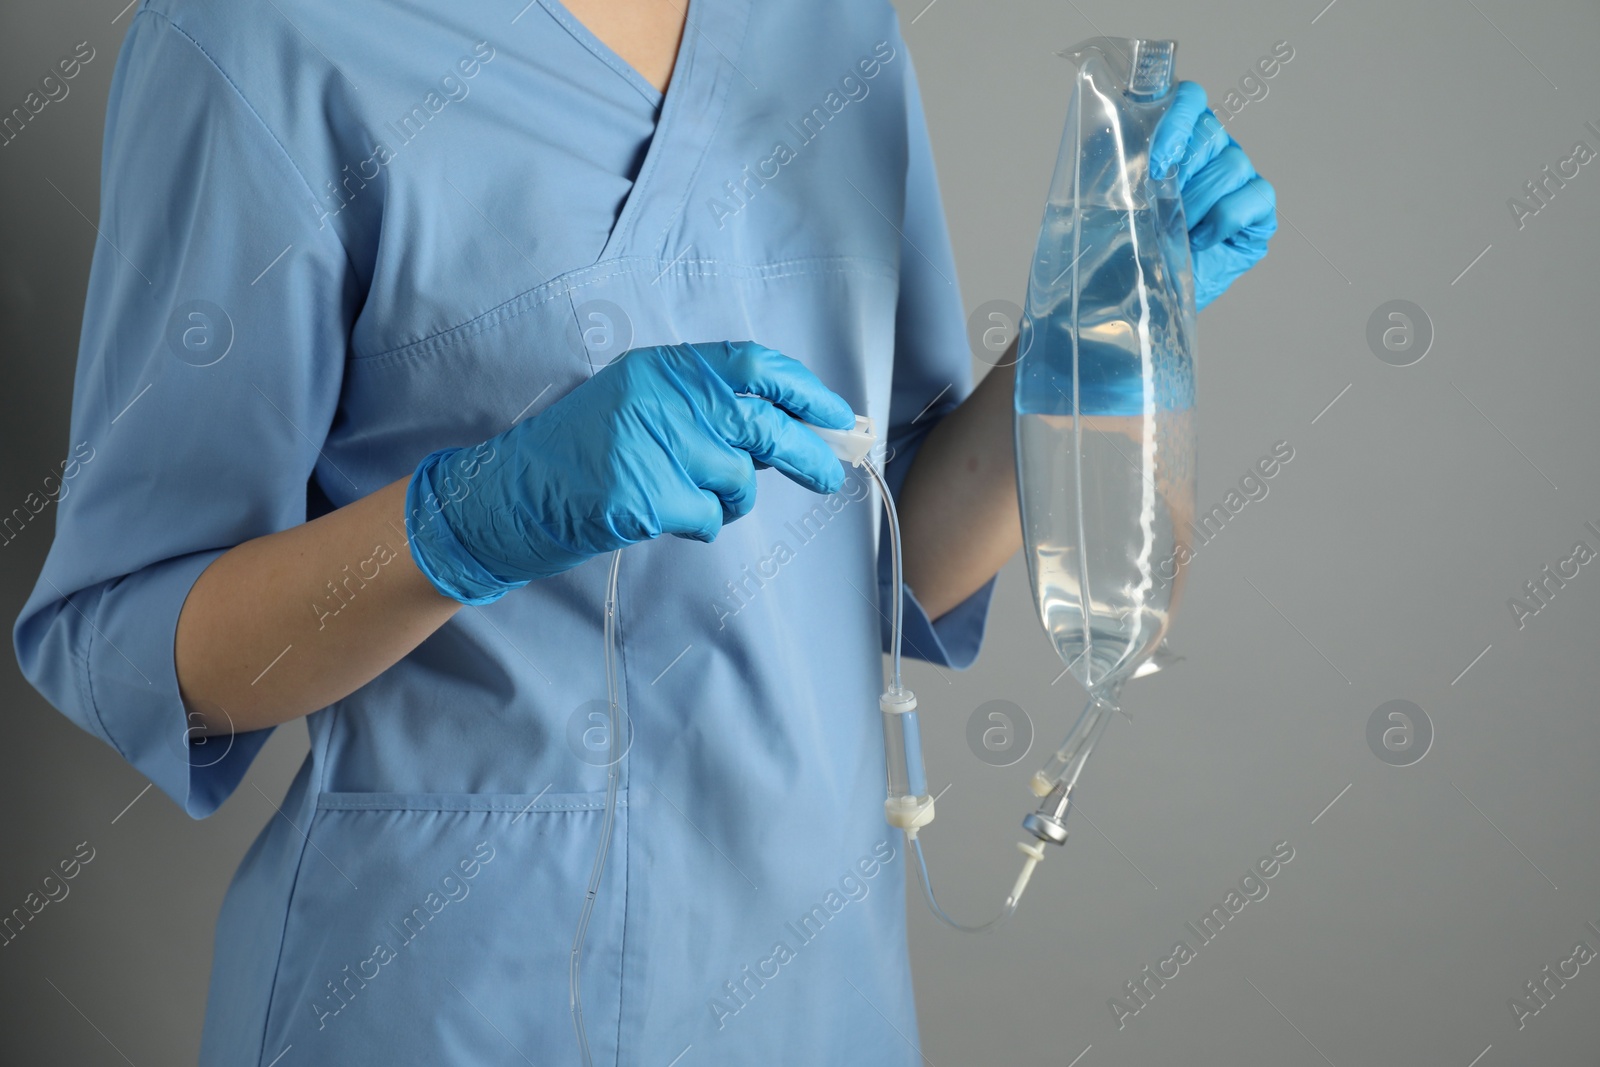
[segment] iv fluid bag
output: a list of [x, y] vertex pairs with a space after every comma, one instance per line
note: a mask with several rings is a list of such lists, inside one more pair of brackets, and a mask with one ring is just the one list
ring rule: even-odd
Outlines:
[[1174, 42], [1097, 38], [1063, 52], [1078, 68], [1030, 278], [1020, 338], [1015, 393], [1017, 467], [1026, 559], [1041, 620], [1063, 662], [1090, 693], [1115, 693], [1127, 678], [1159, 669], [1165, 636], [1187, 572], [1195, 494], [1194, 362], [1195, 312], [1188, 237], [1176, 175], [1154, 180], [1147, 169], [1150, 138], [1172, 99]]

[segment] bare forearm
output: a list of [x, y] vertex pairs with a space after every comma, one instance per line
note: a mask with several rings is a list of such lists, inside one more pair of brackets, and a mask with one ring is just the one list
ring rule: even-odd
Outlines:
[[1021, 528], [1016, 490], [1013, 418], [1013, 393], [1016, 352], [1014, 341], [996, 368], [989, 372], [964, 402], [943, 418], [927, 437], [903, 483], [898, 506], [904, 549], [905, 579], [930, 617], [935, 619], [963, 601], [990, 579], [1022, 545]]
[[462, 605], [438, 593], [414, 564], [405, 536], [404, 501], [407, 478], [308, 523], [240, 544], [213, 561], [196, 580], [179, 614], [174, 652], [180, 691], [197, 733], [242, 732], [290, 721], [337, 701], [379, 675], [447, 621]]

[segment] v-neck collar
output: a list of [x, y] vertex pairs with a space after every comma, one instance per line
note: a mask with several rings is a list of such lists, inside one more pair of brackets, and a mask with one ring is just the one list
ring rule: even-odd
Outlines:
[[[548, 13], [579, 42], [636, 89], [655, 111], [662, 109], [666, 95], [650, 82], [633, 66], [594, 33], [559, 0], [538, 0]], [[667, 89], [669, 94], [679, 75], [689, 42], [691, 29], [703, 0], [688, 0], [689, 6]]]
[[[733, 79], [748, 20], [750, 0], [690, 0], [668, 88], [663, 95], [556, 0], [539, 0], [546, 10], [599, 59], [629, 81], [648, 100], [658, 101], [655, 125], [636, 177], [596, 263], [629, 255], [670, 258], [682, 250], [662, 251], [669, 229], [683, 218], [683, 208], [690, 186], [713, 139]], [[714, 52], [705, 53], [702, 41]]]

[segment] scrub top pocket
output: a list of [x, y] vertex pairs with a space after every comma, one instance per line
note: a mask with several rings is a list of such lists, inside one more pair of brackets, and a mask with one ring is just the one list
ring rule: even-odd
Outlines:
[[[604, 792], [555, 794], [322, 793], [304, 845], [287, 917], [260, 1063], [268, 1063], [290, 1045], [296, 1063], [369, 1063], [374, 1029], [415, 1063], [549, 1062], [551, 1051], [571, 1049], [573, 1037], [568, 1008], [568, 951], [580, 914], [604, 814]], [[583, 960], [583, 1007], [595, 1061], [608, 1063], [615, 1055], [621, 976], [623, 908], [628, 877], [626, 790], [620, 790], [611, 853], [591, 920]]]

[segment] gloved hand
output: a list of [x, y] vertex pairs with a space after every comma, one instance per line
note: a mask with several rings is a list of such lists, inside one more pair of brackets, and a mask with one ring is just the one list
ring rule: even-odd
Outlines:
[[1258, 176], [1248, 157], [1209, 108], [1203, 88], [1192, 81], [1178, 83], [1175, 99], [1156, 127], [1150, 151], [1150, 170], [1155, 177], [1164, 177], [1177, 165], [1186, 220], [1189, 227], [1197, 311], [1205, 307], [1266, 254], [1268, 240], [1277, 228], [1275, 191], [1269, 182]]
[[800, 362], [748, 340], [652, 347], [629, 350], [541, 412], [475, 447], [439, 449], [420, 460], [407, 488], [406, 527], [413, 558], [439, 592], [467, 604], [487, 604], [534, 579], [565, 571], [592, 556], [668, 533], [709, 543], [725, 524], [749, 512], [755, 503], [755, 463], [775, 468], [819, 494], [837, 492], [845, 481], [842, 466], [820, 437], [793, 417], [833, 429], [854, 426], [853, 410]]

